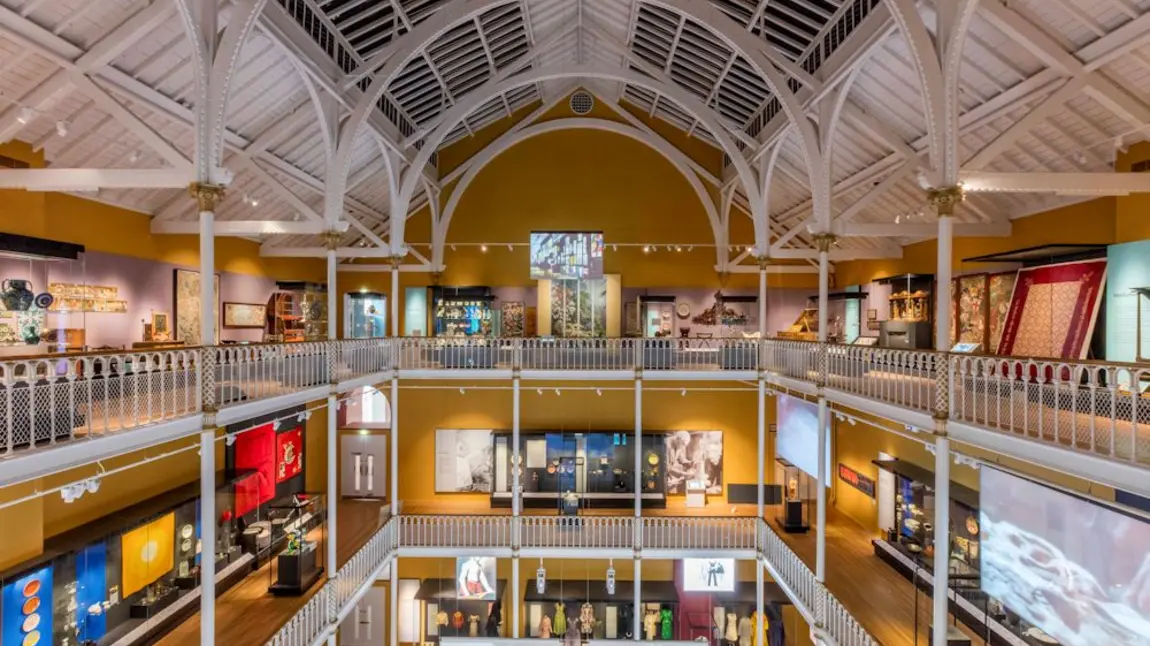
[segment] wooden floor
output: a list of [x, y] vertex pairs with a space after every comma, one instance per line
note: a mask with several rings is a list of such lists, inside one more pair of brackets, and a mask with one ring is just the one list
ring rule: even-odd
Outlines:
[[[916, 599], [915, 587], [904, 577], [874, 554], [870, 534], [854, 520], [832, 509], [828, 510], [827, 539], [827, 586], [830, 591], [870, 634], [884, 646], [926, 646], [930, 643], [931, 599], [926, 593], [919, 592]], [[813, 571], [815, 567], [816, 537], [813, 529], [806, 534], [779, 534]], [[974, 639], [973, 646], [984, 646], [984, 642], [959, 623], [960, 628]], [[917, 632], [915, 628], [916, 603], [918, 618]]]
[[[294, 597], [275, 597], [267, 592], [270, 582], [268, 569], [266, 565], [217, 598], [215, 642], [228, 646], [263, 646], [306, 602], [322, 585], [325, 579], [321, 578], [305, 595]], [[341, 564], [351, 557], [372, 535], [379, 526], [381, 503], [374, 501], [340, 500], [337, 518], [338, 559]], [[197, 613], [156, 643], [162, 646], [199, 646], [200, 617]]]

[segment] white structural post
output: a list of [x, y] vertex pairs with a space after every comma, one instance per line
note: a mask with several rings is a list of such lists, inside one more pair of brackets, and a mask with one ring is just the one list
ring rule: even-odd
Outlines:
[[756, 570], [755, 615], [756, 619], [754, 627], [756, 637], [752, 640], [752, 644], [765, 644], [765, 640], [762, 639], [764, 632], [764, 565], [760, 562], [756, 562]]
[[399, 596], [398, 585], [399, 581], [398, 572], [398, 566], [399, 562], [398, 558], [394, 558], [389, 566], [390, 571], [389, 592], [389, 634], [391, 646], [399, 646]]
[[520, 564], [519, 551], [521, 539], [521, 530], [520, 519], [522, 504], [520, 433], [521, 382], [517, 370], [513, 379], [512, 462], [512, 497], [513, 525], [515, 529], [512, 559], [512, 637], [518, 639], [520, 635]]
[[641, 585], [642, 587], [642, 561], [637, 552], [634, 560], [633, 595], [633, 637], [635, 641], [640, 641], [644, 640], [642, 629], [643, 623]]
[[399, 318], [399, 301], [401, 257], [397, 256], [391, 259], [391, 292], [390, 296], [391, 330], [391, 337], [400, 337]]
[[761, 375], [758, 381], [757, 398], [758, 409], [757, 422], [757, 443], [756, 514], [759, 519], [763, 519], [765, 515], [765, 498], [764, 493], [765, 471], [766, 431], [765, 421], [766, 393], [765, 379]]
[[828, 323], [829, 265], [829, 250], [837, 238], [832, 234], [822, 234], [814, 236], [819, 252], [818, 337], [821, 348], [818, 406], [817, 476], [816, 493], [817, 498], [816, 557], [816, 579], [820, 582], [825, 582], [826, 566], [827, 483], [829, 476], [826, 456], [828, 452], [829, 442], [827, 401], [822, 389], [826, 378], [825, 372], [827, 368], [826, 351]]
[[642, 498], [642, 467], [643, 463], [642, 448], [642, 399], [643, 389], [641, 377], [636, 377], [635, 382], [634, 421], [635, 427], [634, 452], [634, 513], [636, 526], [635, 528], [638, 545], [638, 538], [641, 534]]
[[218, 406], [215, 384], [215, 355], [212, 347], [216, 342], [214, 333], [216, 322], [214, 271], [214, 209], [223, 196], [223, 187], [197, 183], [190, 186], [190, 192], [197, 201], [199, 212], [200, 286], [201, 309], [200, 316], [200, 338], [187, 340], [205, 346], [206, 361], [201, 366], [200, 394], [203, 419], [200, 436], [200, 486], [201, 528], [201, 596], [200, 600], [201, 620], [200, 628], [201, 644], [207, 646], [215, 644], [215, 569], [217, 516], [215, 495], [216, 473], [216, 413]]
[[396, 370], [392, 377], [390, 387], [391, 419], [389, 434], [390, 446], [390, 479], [389, 490], [391, 499], [390, 504], [390, 511], [392, 516], [396, 516], [400, 513], [398, 485], [399, 446], [398, 437], [398, 396], [399, 392], [398, 375]]
[[[335, 363], [334, 357], [326, 363], [332, 372], [328, 377], [331, 383], [327, 401], [327, 476], [326, 480], [328, 500], [327, 514], [326, 574], [330, 581], [338, 575], [338, 555], [337, 551], [338, 533], [337, 515], [339, 498], [337, 465], [338, 447], [338, 428], [336, 387], [338, 380], [334, 372]], [[336, 252], [341, 236], [336, 230], [325, 233], [327, 280], [327, 337], [329, 341], [327, 353], [336, 353], [337, 323], [337, 267]], [[335, 635], [328, 638], [328, 646], [335, 646]]]
[[759, 330], [760, 338], [766, 338], [768, 333], [767, 330], [767, 273], [768, 261], [766, 256], [759, 256], [759, 291], [758, 296]]
[[950, 448], [947, 426], [949, 414], [949, 360], [947, 354], [952, 343], [950, 326], [952, 303], [950, 298], [953, 258], [953, 216], [955, 207], [964, 197], [960, 186], [928, 190], [928, 200], [934, 207], [938, 216], [936, 295], [936, 330], [935, 347], [937, 351], [936, 388], [946, 389], [936, 397], [934, 416], [936, 425], [935, 464], [935, 499], [932, 613], [932, 644], [946, 644], [949, 615], [950, 512]]
[[521, 638], [520, 615], [520, 604], [519, 600], [522, 598], [520, 578], [520, 559], [517, 553], [512, 558], [511, 592], [512, 590], [512, 629], [511, 633], [512, 638], [517, 639]]

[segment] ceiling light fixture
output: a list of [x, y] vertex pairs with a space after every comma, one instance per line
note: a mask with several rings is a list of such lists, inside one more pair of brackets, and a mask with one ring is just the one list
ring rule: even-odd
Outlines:
[[129, 156], [129, 160], [131, 163], [135, 163], [139, 161], [141, 157], [141, 154], [139, 150], [133, 150]]
[[26, 107], [21, 107], [16, 119], [21, 124], [26, 125], [34, 118], [35, 114], [34, 109], [24, 106]]
[[55, 127], [58, 136], [62, 138], [67, 136], [69, 131], [69, 125], [67, 121], [63, 120], [58, 120]]
[[643, 253], [645, 254], [649, 254], [651, 250], [650, 246], [648, 245], [644, 245], [642, 249]]
[[481, 244], [480, 247], [480, 251], [484, 253], [488, 252], [488, 248], [486, 244]]

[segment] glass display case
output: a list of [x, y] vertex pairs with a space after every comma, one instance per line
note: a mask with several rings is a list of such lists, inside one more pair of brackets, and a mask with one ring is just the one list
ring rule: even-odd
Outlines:
[[387, 306], [386, 295], [372, 292], [353, 292], [344, 295], [344, 328], [343, 333], [345, 338], [353, 339], [370, 338], [378, 338], [387, 336]]
[[117, 286], [97, 286], [88, 284], [82, 246], [9, 234], [0, 234], [0, 357], [36, 354], [74, 352], [87, 350], [87, 316], [122, 315], [127, 312], [127, 302], [122, 300]]
[[268, 321], [264, 340], [268, 342], [295, 342], [327, 340], [327, 303], [326, 286], [322, 284], [299, 282], [278, 282], [277, 287], [278, 291], [269, 298], [267, 310]]
[[807, 474], [785, 459], [775, 458], [775, 481], [782, 486], [782, 515], [775, 519], [777, 523], [787, 533], [804, 533], [810, 530], [810, 510], [817, 497], [817, 479]]
[[[502, 622], [502, 600], [506, 591], [507, 581], [501, 579], [496, 581], [494, 594], [489, 598], [468, 599], [460, 597], [457, 590], [457, 580], [450, 578], [423, 579], [415, 595], [415, 601], [419, 602], [422, 616], [420, 620], [420, 644], [438, 643], [442, 637], [477, 637], [481, 636], [498, 637]], [[493, 568], [495, 558], [489, 557]]]
[[[577, 512], [579, 508], [631, 507], [634, 503], [634, 436], [628, 433], [591, 432], [587, 433], [541, 433], [523, 434], [520, 438], [520, 454], [523, 465], [523, 503], [525, 507], [555, 508], [564, 513]], [[666, 502], [664, 473], [665, 443], [662, 435], [647, 434], [643, 436], [642, 477], [642, 496], [644, 507], [663, 508]], [[509, 507], [512, 499], [512, 458], [511, 433], [501, 432], [492, 435], [494, 468], [494, 481], [491, 499], [493, 507]], [[576, 503], [576, 510], [570, 509], [573, 499]]]
[[642, 296], [639, 301], [640, 305], [641, 318], [643, 326], [643, 336], [647, 338], [668, 337], [674, 334], [673, 326], [676, 319], [675, 310], [675, 302], [673, 297]]
[[487, 288], [435, 288], [433, 292], [433, 328], [435, 336], [456, 337], [489, 337], [493, 335], [494, 328], [493, 303], [495, 297], [488, 294]]
[[[589, 586], [586, 580], [549, 581], [543, 593], [529, 585], [524, 597], [524, 635], [531, 638], [558, 639], [573, 633], [584, 643], [590, 640], [632, 640], [634, 625], [634, 582], [617, 580], [614, 594], [609, 594], [600, 580]], [[673, 583], [668, 581], [644, 581], [641, 585], [644, 619], [652, 617], [641, 624], [644, 631], [643, 638], [653, 641], [675, 639], [678, 630], [679, 606], [678, 594]]]
[[269, 506], [268, 514], [271, 536], [271, 546], [273, 551], [279, 550], [269, 569], [269, 575], [272, 581], [268, 591], [276, 595], [299, 595], [308, 590], [323, 573], [324, 544], [326, 533], [323, 528], [326, 518], [325, 498], [322, 494], [302, 493], [293, 495], [288, 503]]

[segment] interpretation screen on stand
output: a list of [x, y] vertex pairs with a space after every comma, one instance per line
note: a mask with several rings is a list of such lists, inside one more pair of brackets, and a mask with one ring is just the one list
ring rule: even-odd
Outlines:
[[530, 238], [530, 278], [537, 280], [581, 280], [598, 279], [603, 277], [603, 234], [599, 232], [532, 232]]

